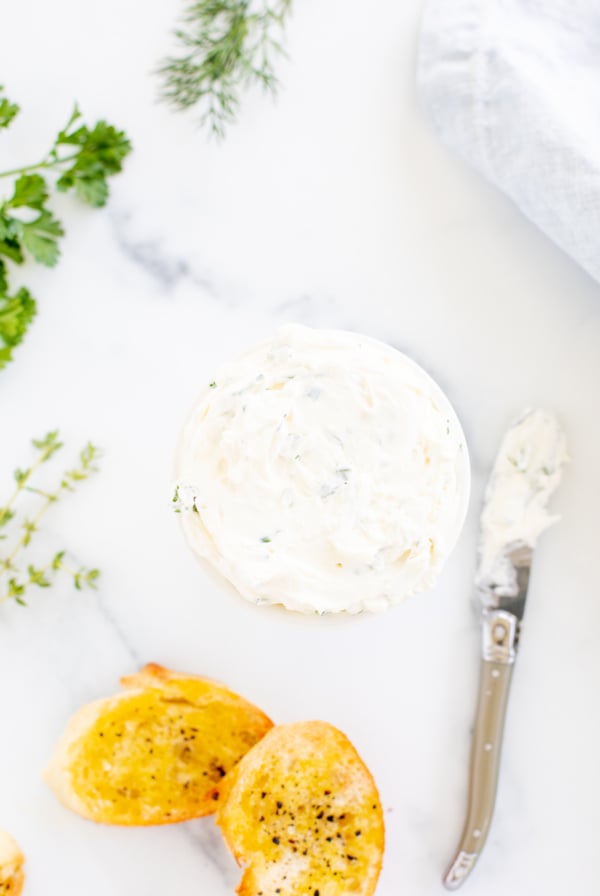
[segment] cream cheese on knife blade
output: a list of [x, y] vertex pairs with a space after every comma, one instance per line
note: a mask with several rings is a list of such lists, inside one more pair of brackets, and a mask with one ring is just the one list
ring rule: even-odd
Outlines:
[[514, 576], [514, 572], [506, 560], [506, 546], [521, 542], [534, 547], [540, 534], [561, 518], [548, 512], [549, 500], [561, 481], [564, 466], [568, 460], [565, 436], [555, 416], [542, 410], [526, 411], [508, 431], [500, 448], [487, 491], [481, 521], [482, 529], [479, 562], [476, 584], [482, 588], [494, 584], [496, 590], [504, 584], [511, 589]]
[[223, 367], [194, 408], [182, 435], [178, 460], [179, 497], [192, 511], [182, 515], [185, 534], [195, 552], [217, 569], [247, 599], [309, 613], [380, 610], [432, 585], [458, 536], [464, 519], [469, 483], [468, 457], [460, 424], [444, 394], [422, 369], [391, 347], [354, 333], [288, 326], [273, 339]]

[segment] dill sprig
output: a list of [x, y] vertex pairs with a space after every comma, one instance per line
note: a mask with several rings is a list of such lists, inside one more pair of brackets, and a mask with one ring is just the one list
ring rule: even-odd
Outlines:
[[[5, 504], [0, 509], [0, 539], [10, 539], [11, 535], [15, 536], [13, 545], [5, 555], [0, 557], [0, 603], [12, 600], [23, 606], [27, 605], [24, 597], [31, 586], [42, 588], [50, 587], [56, 574], [61, 571], [70, 576], [76, 589], [81, 590], [84, 586], [95, 588], [100, 571], [81, 566], [75, 568], [65, 560], [67, 551], [63, 550], [56, 553], [44, 564], [39, 566], [29, 563], [22, 565], [18, 561], [29, 546], [43, 516], [57, 501], [98, 470], [96, 463], [100, 455], [99, 449], [89, 441], [80, 452], [77, 463], [63, 473], [56, 487], [49, 491], [33, 486], [31, 480], [38, 469], [63, 447], [57, 430], [48, 432], [42, 439], [31, 440], [37, 454], [30, 466], [24, 469], [18, 468], [14, 471], [15, 488]], [[17, 521], [15, 505], [24, 491], [38, 495], [41, 500], [34, 513]]]
[[227, 126], [235, 120], [240, 104], [240, 94], [251, 85], [256, 84], [273, 94], [279, 86], [272, 59], [283, 52], [282, 41], [285, 20], [291, 8], [292, 0], [198, 0], [188, 6], [179, 29], [174, 33], [181, 52], [166, 59], [158, 71], [163, 80], [161, 97], [180, 111], [195, 107], [200, 111], [199, 122], [218, 137], [223, 137]]

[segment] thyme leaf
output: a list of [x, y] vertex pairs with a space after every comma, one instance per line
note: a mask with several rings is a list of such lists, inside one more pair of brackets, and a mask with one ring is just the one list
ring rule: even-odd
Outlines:
[[[45, 513], [68, 492], [73, 491], [76, 486], [98, 470], [99, 449], [89, 441], [81, 450], [76, 464], [65, 471], [54, 490], [44, 490], [29, 484], [40, 467], [47, 462], [63, 447], [58, 430], [52, 430], [42, 438], [31, 440], [37, 454], [29, 467], [15, 469], [13, 476], [15, 486], [14, 491], [0, 508], [0, 526], [3, 530], [3, 539], [13, 540], [12, 547], [0, 556], [0, 604], [12, 600], [22, 606], [27, 606], [24, 596], [30, 587], [49, 588], [53, 583], [55, 575], [61, 571], [70, 576], [76, 589], [80, 590], [84, 587], [95, 588], [101, 571], [82, 566], [72, 567], [65, 562], [66, 550], [58, 551], [49, 562], [41, 566], [28, 562], [22, 568], [19, 562], [23, 553], [27, 551], [39, 527], [40, 522]], [[19, 520], [15, 506], [24, 491], [37, 495], [41, 500], [32, 514]]]

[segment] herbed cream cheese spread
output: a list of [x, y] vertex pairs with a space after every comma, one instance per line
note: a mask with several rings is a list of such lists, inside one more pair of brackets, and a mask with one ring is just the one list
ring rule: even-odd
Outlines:
[[469, 489], [469, 465], [463, 432], [449, 402], [428, 375], [410, 359], [389, 346], [354, 333], [312, 329], [293, 325], [282, 328], [276, 337], [224, 366], [197, 401], [182, 434], [178, 457], [178, 493], [186, 537], [194, 551], [219, 571], [244, 597], [257, 604], [278, 604], [305, 613], [378, 611], [432, 585], [462, 529]]
[[514, 572], [506, 557], [506, 546], [522, 543], [534, 547], [540, 534], [560, 518], [548, 512], [549, 500], [561, 481], [564, 466], [568, 460], [565, 436], [555, 416], [542, 410], [525, 411], [508, 431], [502, 442], [487, 489], [482, 519], [482, 530], [477, 585], [483, 589], [493, 585], [496, 591], [504, 585], [509, 589], [513, 587]]

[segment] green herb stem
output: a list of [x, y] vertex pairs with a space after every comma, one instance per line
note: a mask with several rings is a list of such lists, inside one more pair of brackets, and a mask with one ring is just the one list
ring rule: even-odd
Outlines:
[[24, 530], [24, 534], [17, 542], [6, 558], [0, 560], [0, 571], [8, 571], [14, 568], [14, 561], [22, 549], [28, 546], [31, 540], [31, 536], [37, 529], [38, 524], [51, 505], [59, 500], [60, 492], [49, 496], [44, 502], [31, 520], [26, 520], [23, 525]]
[[71, 155], [51, 160], [47, 158], [41, 162], [34, 164], [1, 172], [0, 173], [0, 178], [3, 178], [25, 174], [43, 169], [50, 169], [59, 165], [65, 163], [75, 160], [79, 154], [76, 153]]
[[[65, 126], [59, 131], [52, 145], [42, 160], [0, 172], [0, 179], [13, 178], [12, 193], [0, 198], [0, 370], [13, 359], [13, 353], [23, 340], [36, 314], [37, 301], [25, 286], [12, 293], [9, 282], [12, 265], [23, 265], [29, 258], [48, 267], [56, 266], [60, 255], [60, 240], [64, 235], [64, 228], [48, 205], [53, 187], [60, 192], [73, 191], [83, 203], [96, 208], [105, 206], [109, 195], [109, 179], [122, 170], [123, 161], [132, 149], [126, 133], [100, 119], [92, 128], [80, 122], [81, 114], [76, 104]], [[19, 111], [19, 107], [7, 100], [0, 85], [0, 130], [7, 129]], [[54, 172], [56, 176], [46, 179], [45, 172]], [[24, 209], [30, 210], [26, 217], [19, 213]]]
[[21, 492], [26, 488], [28, 482], [40, 466], [44, 463], [62, 446], [58, 439], [58, 431], [48, 433], [44, 440], [40, 440], [37, 444], [42, 446], [38, 457], [29, 468], [17, 477], [17, 484], [12, 494], [4, 506], [0, 507], [0, 528], [4, 524]]
[[30, 563], [26, 568], [26, 574], [18, 568], [15, 562], [21, 553], [29, 546], [42, 518], [50, 507], [98, 469], [95, 463], [99, 456], [98, 449], [89, 441], [80, 452], [78, 465], [64, 472], [55, 491], [47, 491], [28, 484], [38, 468], [62, 447], [57, 430], [49, 432], [43, 439], [32, 441], [40, 454], [28, 469], [15, 471], [16, 488], [6, 504], [0, 508], [0, 526], [5, 527], [15, 516], [14, 505], [19, 495], [25, 490], [39, 496], [43, 499], [34, 515], [21, 521], [20, 526], [22, 534], [5, 557], [0, 557], [0, 581], [8, 579], [6, 591], [0, 597], [0, 604], [12, 599], [18, 604], [25, 605], [24, 595], [30, 585], [45, 588], [52, 584], [52, 578], [48, 574], [63, 571], [72, 577], [75, 588], [81, 590], [84, 585], [95, 589], [100, 570], [81, 567], [76, 570], [64, 562], [65, 550], [56, 553], [50, 564], [37, 568]]

